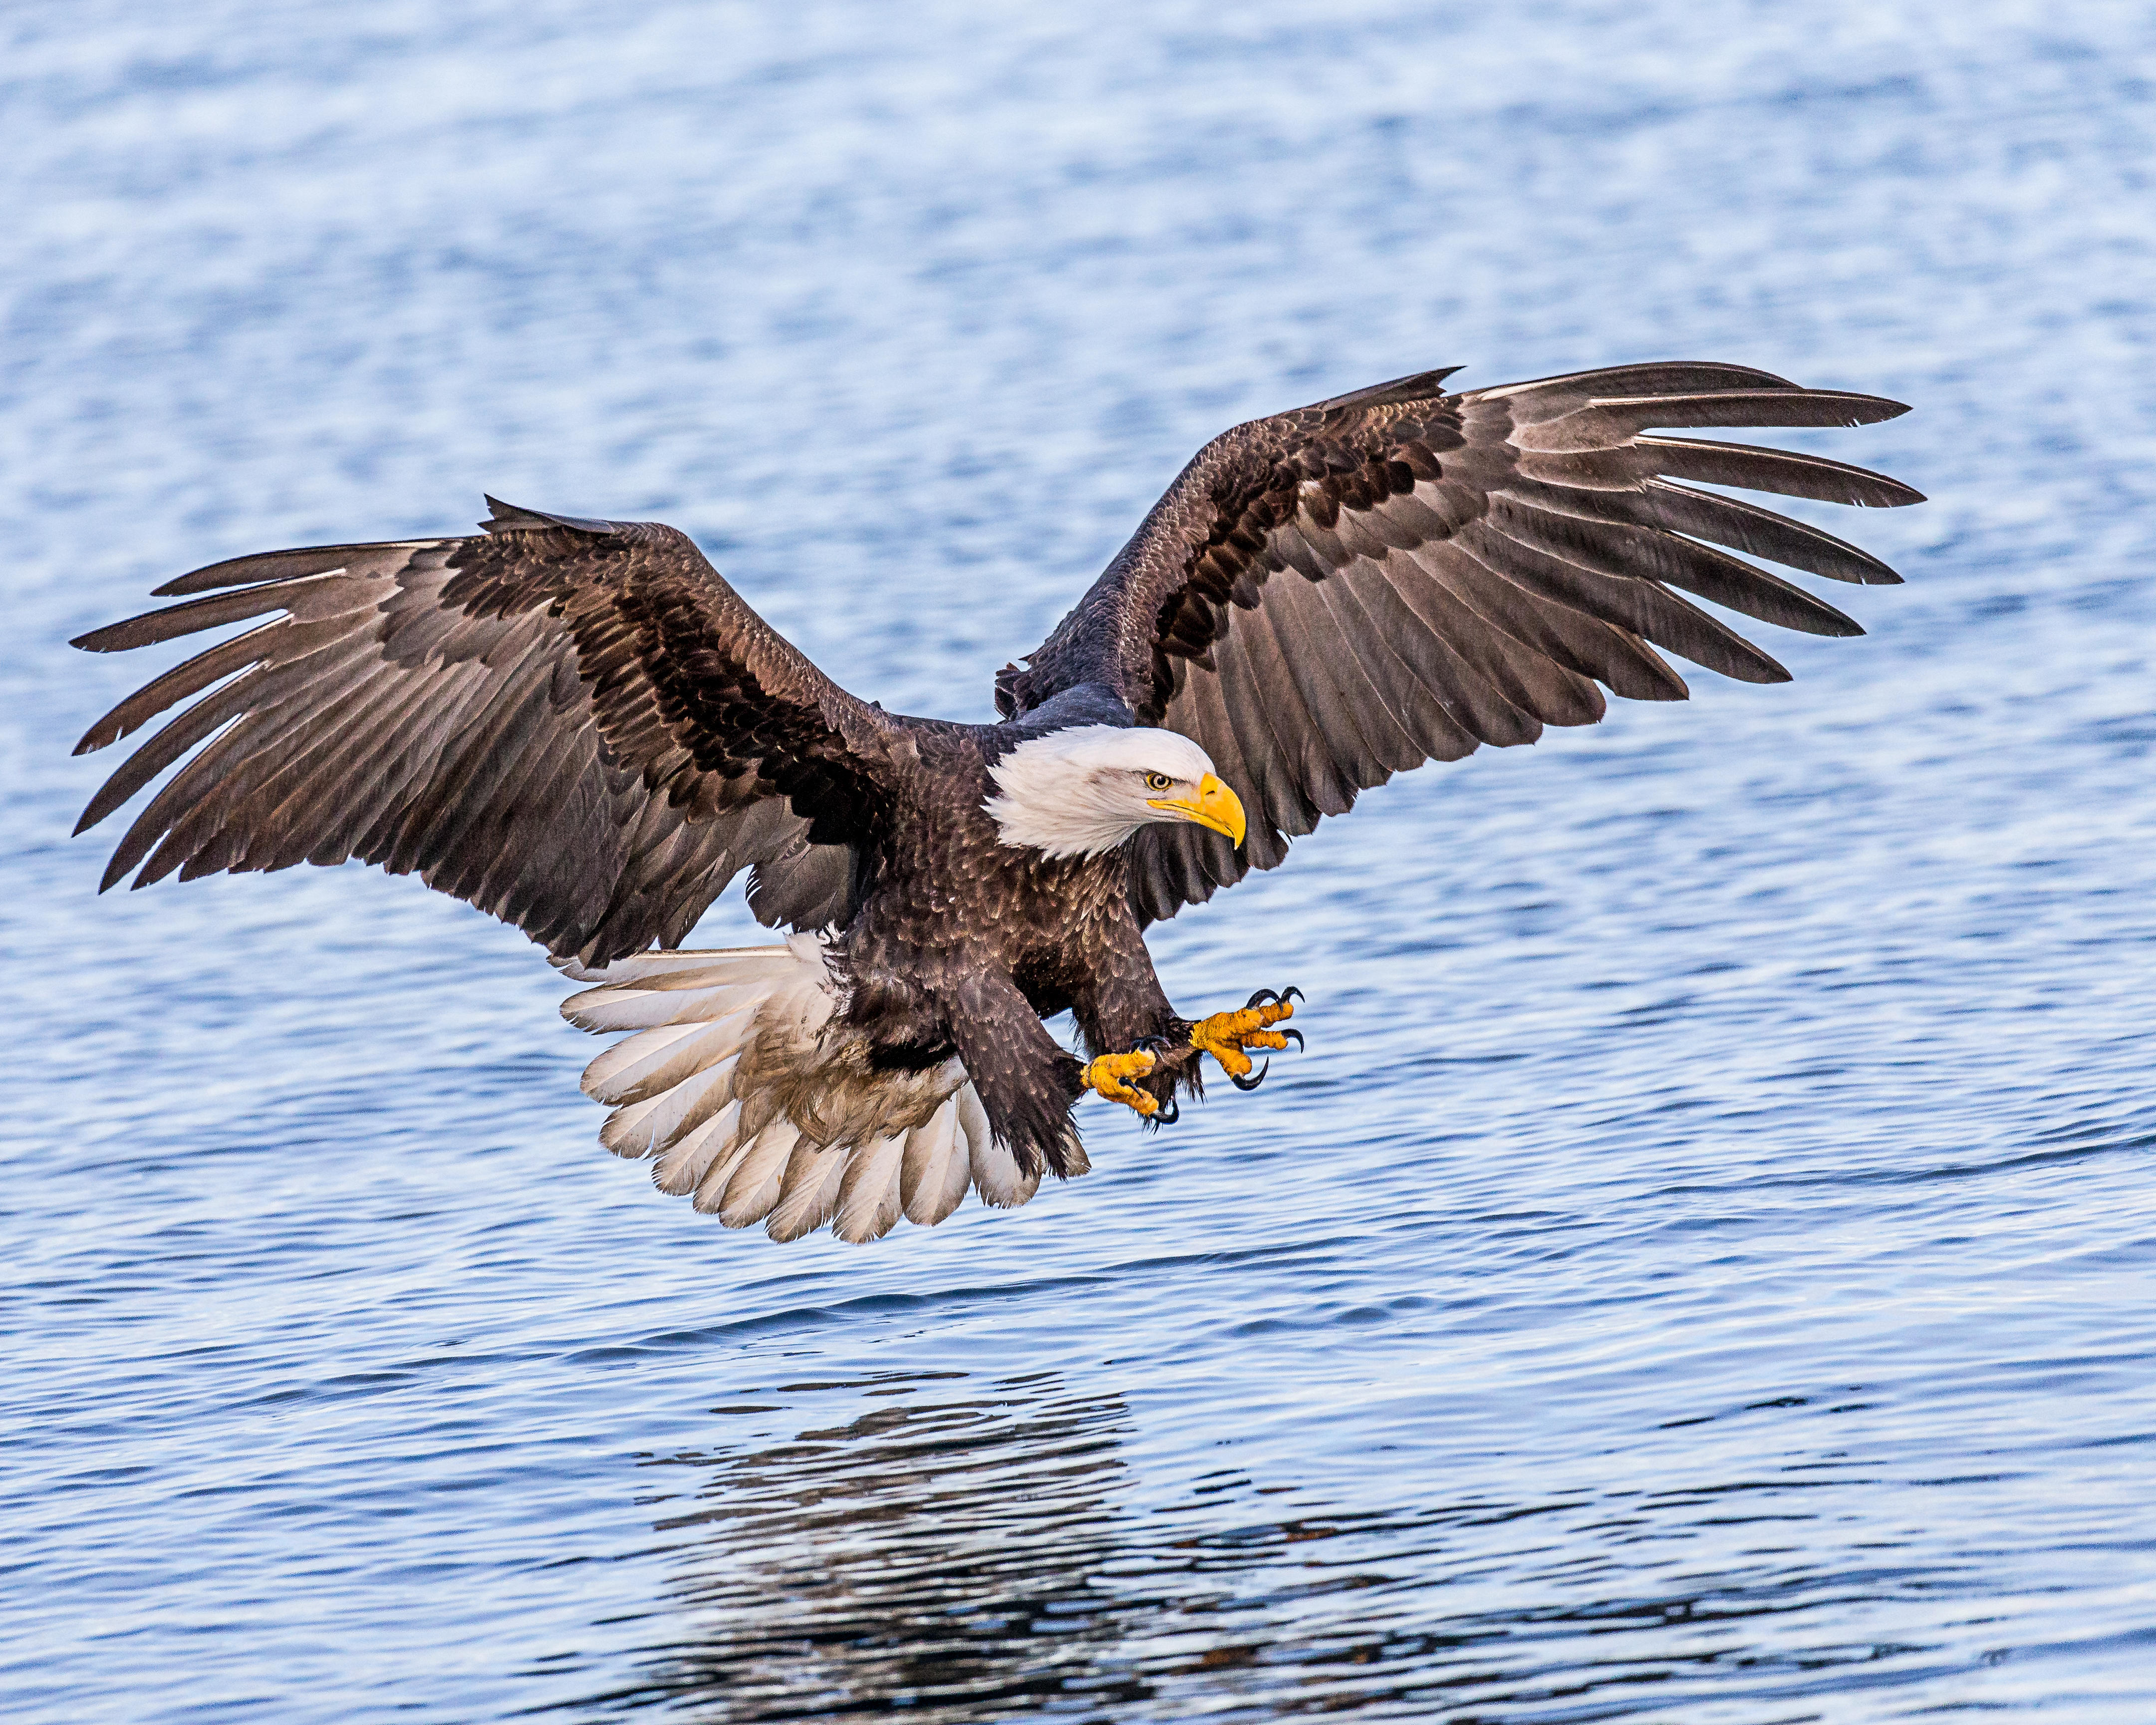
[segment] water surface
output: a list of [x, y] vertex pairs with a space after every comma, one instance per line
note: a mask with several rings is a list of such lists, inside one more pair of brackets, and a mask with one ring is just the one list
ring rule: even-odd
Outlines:
[[[1, 1684], [17, 1720], [1005, 1717], [1768, 1722], [2012, 1715], [2139, 1722], [2156, 1706], [2151, 791], [2152, 190], [2156, 34], [2142, 8], [2007, 6], [1096, 7], [1067, 22], [990, 7], [146, 7], [17, 6], [1, 25], [0, 518], [8, 537], [0, 911], [18, 1061], [8, 1116]], [[1160, 1137], [1090, 1109], [1095, 1173], [1010, 1215], [978, 1209], [865, 1250], [726, 1232], [600, 1152], [552, 973], [521, 937], [416, 886], [347, 869], [93, 895], [106, 844], [66, 833], [101, 773], [72, 740], [150, 667], [63, 646], [186, 567], [265, 547], [462, 530], [480, 498], [678, 523], [822, 666], [894, 707], [982, 718], [996, 666], [1036, 643], [1194, 449], [1235, 419], [1443, 362], [1478, 383], [1666, 355], [1729, 359], [1918, 404], [1890, 426], [1799, 441], [1905, 476], [1936, 501], [1900, 513], [1815, 512], [1901, 567], [1907, 588], [1839, 593], [1867, 639], [1776, 639], [1791, 686], [1694, 680], [1696, 700], [1404, 778], [1152, 943], [1172, 994], [1191, 1010], [1298, 983], [1311, 1045], [1253, 1096], [1224, 1091]], [[706, 932], [753, 935], [731, 900]]]

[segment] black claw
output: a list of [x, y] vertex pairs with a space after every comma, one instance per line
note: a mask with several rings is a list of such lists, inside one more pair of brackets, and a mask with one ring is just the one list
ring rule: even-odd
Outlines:
[[1247, 1002], [1245, 1010], [1254, 1009], [1263, 1004], [1278, 1003], [1281, 997], [1273, 990], [1261, 988], [1254, 993]]
[[1158, 1127], [1175, 1124], [1179, 1119], [1179, 1101], [1172, 1095], [1155, 1112], [1150, 1118], [1152, 1124]]
[[1303, 1034], [1296, 1029], [1290, 1027], [1281, 1030], [1277, 1033], [1285, 1039], [1292, 1038], [1297, 1051], [1301, 1051], [1305, 1046]]
[[1254, 1091], [1259, 1087], [1269, 1072], [1270, 1062], [1269, 1059], [1255, 1075], [1246, 1078], [1232, 1074], [1229, 1075], [1232, 1084], [1240, 1091]]
[[1283, 1003], [1290, 1001], [1301, 1000], [1304, 999], [1300, 988], [1291, 985], [1276, 998]]

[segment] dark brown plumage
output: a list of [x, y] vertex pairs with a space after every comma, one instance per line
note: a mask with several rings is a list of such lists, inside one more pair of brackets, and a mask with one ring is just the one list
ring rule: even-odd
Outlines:
[[423, 880], [520, 927], [551, 950], [593, 963], [681, 937], [739, 870], [752, 866], [765, 920], [814, 925], [844, 918], [849, 842], [870, 814], [862, 755], [876, 755], [892, 721], [829, 681], [742, 603], [685, 536], [665, 526], [545, 517], [496, 504], [485, 537], [282, 552], [216, 564], [167, 583], [159, 596], [209, 594], [90, 634], [74, 644], [96, 652], [142, 646], [278, 611], [284, 615], [192, 659], [125, 701], [85, 734], [77, 752], [107, 746], [188, 697], [213, 689], [126, 762], [85, 811], [78, 832], [101, 820], [196, 745], [214, 737], [143, 811], [112, 856], [102, 887], [141, 865], [136, 882], [362, 859]]
[[[1081, 1075], [1040, 1020], [1069, 1008], [1096, 1055], [1158, 1038], [1173, 1046], [1137, 1086], [1158, 1099], [1196, 1082], [1188, 1032], [1153, 978], [1139, 931], [1286, 855], [1289, 841], [1398, 771], [1600, 718], [1605, 697], [1685, 698], [1665, 651], [1748, 682], [1785, 680], [1775, 660], [1682, 595], [1813, 634], [1861, 634], [1844, 614], [1734, 552], [1847, 583], [1896, 582], [1879, 561], [1827, 534], [1686, 480], [1876, 506], [1917, 501], [1897, 481], [1814, 456], [1649, 433], [1650, 428], [1854, 425], [1892, 417], [1902, 407], [1728, 366], [1661, 363], [1449, 395], [1434, 371], [1238, 427], [1202, 449], [1046, 644], [996, 680], [1001, 725], [962, 726], [890, 715], [835, 686], [758, 618], [681, 534], [661, 526], [583, 521], [495, 506], [485, 536], [284, 552], [213, 565], [158, 589], [187, 602], [86, 634], [76, 645], [116, 651], [271, 616], [157, 679], [91, 726], [77, 752], [100, 748], [182, 707], [92, 799], [85, 829], [177, 766], [119, 845], [103, 884], [364, 859], [470, 901], [594, 974], [652, 946], [674, 948], [738, 872], [765, 923], [834, 932], [834, 1017], [813, 1067], [845, 1122], [816, 1121], [804, 1065], [776, 1109], [815, 1153], [937, 1105], [924, 1075], [957, 1070], [1024, 1176], [1084, 1167], [1068, 1118]], [[1064, 858], [1014, 841], [988, 809], [1016, 749], [1096, 726], [1158, 727], [1197, 742], [1250, 818], [1243, 846], [1199, 819], [1147, 817], [1127, 842]]]
[[1765, 622], [1816, 634], [1861, 634], [1855, 621], [1791, 583], [1713, 547], [1727, 546], [1836, 580], [1884, 585], [1900, 578], [1876, 559], [1819, 530], [1678, 482], [1688, 479], [1850, 504], [1894, 506], [1920, 495], [1885, 477], [1807, 454], [1640, 434], [1647, 426], [1803, 426], [1876, 423], [1907, 409], [1876, 398], [1804, 389], [1761, 371], [1719, 365], [1663, 362], [1450, 396], [1439, 393], [1446, 371], [1426, 372], [1234, 429], [1199, 453], [1093, 588], [1022, 670], [1008, 666], [997, 684], [1000, 711], [1019, 715], [1058, 690], [1094, 680], [1113, 688], [1143, 723], [1168, 726], [1198, 740], [1253, 814], [1242, 852], [1204, 829], [1152, 827], [1134, 839], [1133, 897], [1144, 917], [1156, 920], [1286, 855], [1287, 843], [1396, 772], [1494, 745], [1532, 742], [1545, 726], [1594, 723], [1605, 711], [1599, 684], [1632, 699], [1685, 699], [1687, 687], [1655, 647], [1748, 682], [1788, 680], [1778, 662], [1671, 590], [1681, 589]]

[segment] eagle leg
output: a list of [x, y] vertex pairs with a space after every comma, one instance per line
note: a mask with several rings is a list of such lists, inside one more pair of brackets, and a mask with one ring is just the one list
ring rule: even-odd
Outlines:
[[1141, 1048], [1127, 1053], [1100, 1055], [1089, 1062], [1082, 1070], [1082, 1083], [1103, 1097], [1126, 1105], [1147, 1119], [1153, 1119], [1159, 1112], [1163, 1104], [1151, 1094], [1128, 1083], [1128, 1079], [1152, 1075], [1160, 1059], [1152, 1050]]
[[1214, 1014], [1191, 1025], [1189, 1044], [1202, 1052], [1212, 1054], [1239, 1090], [1255, 1090], [1269, 1071], [1270, 1062], [1251, 1076], [1253, 1063], [1245, 1050], [1254, 1048], [1278, 1050], [1288, 1048], [1291, 1038], [1299, 1050], [1304, 1043], [1299, 1030], [1276, 1030], [1270, 1027], [1292, 1015], [1294, 999], [1301, 999], [1300, 990], [1291, 988], [1280, 994], [1265, 988], [1255, 992], [1244, 1009]]

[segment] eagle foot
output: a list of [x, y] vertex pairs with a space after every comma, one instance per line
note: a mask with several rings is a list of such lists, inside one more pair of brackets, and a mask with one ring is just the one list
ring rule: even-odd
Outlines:
[[1270, 1071], [1269, 1061], [1251, 1077], [1253, 1063], [1245, 1050], [1253, 1048], [1281, 1050], [1293, 1044], [1299, 1050], [1305, 1044], [1299, 1030], [1274, 1030], [1271, 1026], [1293, 1015], [1293, 1001], [1302, 998], [1300, 990], [1291, 987], [1281, 993], [1261, 988], [1255, 993], [1244, 1009], [1213, 1014], [1191, 1027], [1189, 1045], [1214, 1057], [1238, 1090], [1255, 1090]]
[[1106, 1055], [1092, 1059], [1084, 1068], [1081, 1077], [1085, 1086], [1106, 1099], [1125, 1104], [1143, 1117], [1152, 1120], [1159, 1115], [1163, 1106], [1153, 1096], [1127, 1083], [1127, 1079], [1151, 1075], [1158, 1064], [1158, 1055], [1142, 1047], [1127, 1053]]

